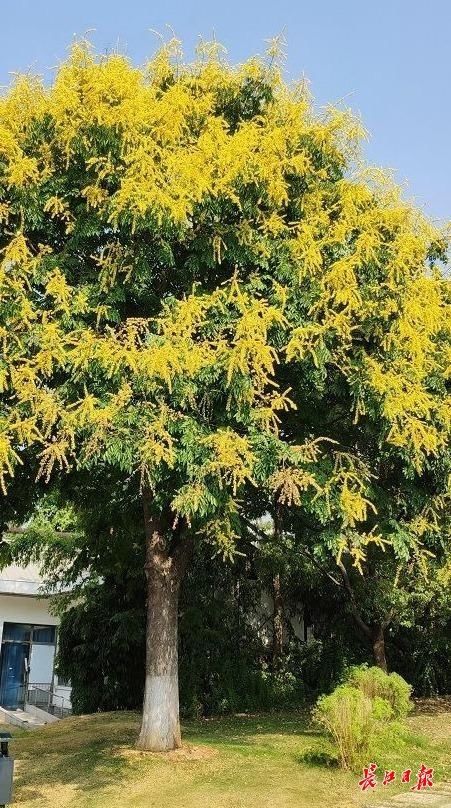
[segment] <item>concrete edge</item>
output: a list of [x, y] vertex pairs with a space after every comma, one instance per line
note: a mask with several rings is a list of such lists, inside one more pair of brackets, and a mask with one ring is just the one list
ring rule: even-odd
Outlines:
[[33, 705], [27, 703], [24, 707], [24, 711], [29, 714], [39, 719], [48, 724], [59, 722], [60, 718], [44, 710]]
[[7, 710], [6, 708], [0, 707], [0, 721], [4, 721], [2, 722], [25, 729], [33, 729], [38, 725], [26, 722], [25, 720], [15, 715], [13, 711]]

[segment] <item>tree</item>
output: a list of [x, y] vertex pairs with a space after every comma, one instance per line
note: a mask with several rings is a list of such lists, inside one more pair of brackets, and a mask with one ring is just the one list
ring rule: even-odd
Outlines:
[[385, 462], [381, 472], [371, 483], [369, 494], [377, 513], [377, 529], [383, 543], [379, 546], [370, 548], [364, 560], [354, 568], [339, 554], [335, 559], [327, 549], [327, 540], [319, 541], [310, 524], [310, 547], [316, 554], [316, 560], [326, 564], [330, 580], [342, 589], [345, 594], [348, 608], [359, 631], [371, 646], [375, 664], [387, 671], [385, 644], [387, 630], [404, 625], [421, 593], [427, 588], [437, 596], [437, 585], [444, 587], [449, 563], [451, 548], [451, 527], [448, 492], [450, 468], [450, 452], [446, 448], [439, 458], [428, 461], [427, 467], [413, 477], [400, 476], [397, 467], [390, 469]]
[[180, 744], [177, 671], [177, 607], [180, 588], [195, 541], [204, 539], [226, 558], [234, 555], [242, 524], [239, 511], [262, 510], [275, 500], [339, 528], [328, 539], [331, 550], [361, 564], [367, 544], [381, 544], [369, 491], [385, 467], [405, 478], [421, 475], [433, 458], [446, 451], [451, 427], [447, 377], [450, 356], [449, 285], [439, 271], [447, 240], [389, 186], [356, 164], [361, 127], [347, 112], [333, 109], [316, 117], [304, 85], [286, 86], [272, 45], [267, 57], [230, 68], [217, 45], [202, 44], [194, 64], [182, 64], [179, 42], [170, 42], [141, 70], [119, 54], [97, 59], [85, 43], [77, 44], [49, 88], [33, 78], [19, 78], [0, 101], [0, 326], [3, 350], [0, 368], [0, 475], [4, 493], [21, 462], [53, 486], [69, 471], [73, 484], [95, 478], [101, 504], [113, 485], [116, 503], [141, 503], [145, 541], [148, 609], [146, 679], [140, 749], [165, 750]]

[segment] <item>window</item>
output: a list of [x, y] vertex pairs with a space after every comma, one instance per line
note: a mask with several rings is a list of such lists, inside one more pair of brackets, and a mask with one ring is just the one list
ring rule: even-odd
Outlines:
[[11, 623], [5, 622], [3, 630], [3, 641], [10, 642], [17, 642], [28, 643], [32, 642], [36, 644], [55, 644], [56, 630], [55, 626], [34, 626], [26, 624]]
[[33, 643], [50, 644], [55, 644], [55, 626], [34, 626], [33, 629], [32, 640], [33, 638]]
[[13, 623], [4, 622], [2, 641], [25, 642], [30, 642], [32, 630], [32, 626], [30, 625]]

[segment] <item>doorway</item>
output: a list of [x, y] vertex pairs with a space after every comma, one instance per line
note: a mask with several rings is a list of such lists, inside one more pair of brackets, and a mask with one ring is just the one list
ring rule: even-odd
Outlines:
[[16, 709], [24, 705], [26, 680], [28, 667], [29, 643], [19, 642], [3, 642], [2, 647], [0, 670], [0, 704], [7, 709]]
[[50, 690], [52, 685], [55, 647], [55, 626], [35, 626], [26, 624], [10, 623], [5, 622], [1, 647], [0, 666], [0, 705], [8, 709], [17, 709], [23, 707], [27, 696], [27, 690], [30, 684], [39, 685], [45, 691]]

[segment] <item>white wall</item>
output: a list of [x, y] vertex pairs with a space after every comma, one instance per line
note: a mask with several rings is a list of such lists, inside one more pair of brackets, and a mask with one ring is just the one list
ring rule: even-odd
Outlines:
[[15, 565], [11, 565], [0, 569], [0, 594], [9, 593], [19, 595], [37, 595], [42, 584], [42, 580], [39, 572], [39, 568], [35, 565], [30, 565], [23, 567]]
[[[248, 613], [247, 618], [250, 624], [257, 632], [260, 639], [265, 647], [269, 648], [272, 644], [273, 630], [273, 625], [272, 621], [274, 612], [274, 603], [272, 595], [267, 590], [262, 590], [261, 595], [260, 602]], [[303, 608], [300, 603], [293, 614], [285, 614], [285, 619], [290, 621], [295, 636], [302, 641], [304, 641], [304, 623]], [[311, 627], [307, 626], [307, 639], [313, 636]], [[285, 628], [284, 643], [286, 640], [286, 630]]]
[[58, 625], [60, 620], [49, 612], [49, 600], [33, 597], [25, 597], [21, 596], [0, 594], [0, 643], [3, 630], [3, 622], [25, 623], [48, 625]]
[[[53, 686], [53, 691], [55, 695], [54, 703], [57, 708], [64, 707], [64, 709], [71, 708], [71, 688], [67, 686], [58, 685], [58, 684]], [[64, 701], [61, 700], [64, 699]]]

